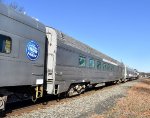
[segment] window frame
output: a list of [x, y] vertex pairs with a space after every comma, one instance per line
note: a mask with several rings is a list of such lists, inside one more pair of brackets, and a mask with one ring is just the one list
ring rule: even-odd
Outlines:
[[111, 64], [111, 66], [110, 71], [113, 72], [114, 72], [114, 65]]
[[105, 71], [106, 71], [106, 62], [103, 62], [102, 66], [102, 70]]
[[[86, 61], [86, 56], [80, 55], [79, 56], [78, 63], [79, 67], [86, 67], [87, 62]], [[84, 59], [84, 65], [80, 64], [80, 59]]]
[[[89, 60], [89, 68], [95, 68], [95, 59], [91, 58]], [[90, 61], [92, 61], [92, 66], [90, 62]]]
[[[102, 61], [100, 60], [95, 61], [97, 62], [96, 66], [97, 70], [102, 70]], [[98, 68], [98, 62], [100, 66]]]
[[111, 64], [107, 63], [107, 71], [110, 71], [110, 65]]
[[[4, 37], [5, 38], [4, 40], [2, 39], [3, 41], [5, 40], [5, 46], [4, 45], [2, 45], [2, 51], [0, 51], [0, 54], [11, 54], [12, 51], [12, 38], [11, 37], [3, 34], [0, 34], [0, 36]], [[6, 52], [6, 41], [10, 41], [10, 45], [9, 44], [10, 48], [9, 48], [9, 52], [8, 53]], [[0, 39], [1, 40], [1, 38]], [[5, 48], [3, 49], [3, 48]], [[4, 49], [5, 49], [5, 50]], [[4, 50], [4, 51], [3, 51]]]

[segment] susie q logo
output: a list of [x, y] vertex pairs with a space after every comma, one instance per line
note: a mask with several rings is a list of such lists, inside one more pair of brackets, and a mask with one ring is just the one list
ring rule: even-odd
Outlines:
[[39, 55], [39, 45], [34, 41], [32, 40], [28, 42], [26, 48], [26, 54], [29, 60], [35, 61], [38, 57]]

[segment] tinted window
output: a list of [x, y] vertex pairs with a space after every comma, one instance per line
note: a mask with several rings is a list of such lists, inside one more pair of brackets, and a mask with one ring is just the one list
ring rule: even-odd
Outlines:
[[107, 64], [107, 71], [110, 71], [110, 64]]
[[100, 71], [101, 67], [101, 63], [102, 65], [101, 61], [97, 61], [97, 69], [99, 69]]
[[111, 65], [111, 71], [114, 71], [114, 67], [115, 66]]
[[103, 71], [106, 71], [106, 63], [103, 63]]
[[95, 67], [95, 63], [94, 59], [90, 59], [89, 62], [89, 67], [94, 68]]
[[12, 44], [10, 37], [2, 35], [0, 35], [0, 53], [4, 53], [9, 54], [11, 51], [11, 42]]
[[86, 58], [82, 56], [80, 56], [79, 59], [79, 66], [84, 67], [86, 66]]

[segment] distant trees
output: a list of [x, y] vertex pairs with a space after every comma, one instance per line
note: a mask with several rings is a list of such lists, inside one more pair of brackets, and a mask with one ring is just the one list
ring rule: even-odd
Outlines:
[[[21, 12], [22, 13], [26, 12], [25, 11], [24, 7], [19, 6], [16, 2], [12, 2], [6, 5], [8, 5], [8, 6], [16, 10], [17, 11]], [[5, 5], [5, 1], [4, 0], [0, 0], [0, 3], [4, 3]]]

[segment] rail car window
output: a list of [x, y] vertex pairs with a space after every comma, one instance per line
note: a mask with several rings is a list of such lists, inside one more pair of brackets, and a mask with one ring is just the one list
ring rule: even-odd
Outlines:
[[110, 71], [114, 71], [114, 67], [115, 66], [111, 65]]
[[94, 68], [95, 66], [95, 60], [94, 59], [90, 59], [89, 62], [89, 66], [90, 68]]
[[106, 71], [106, 63], [103, 63], [103, 71]]
[[107, 71], [110, 71], [110, 64], [107, 64]]
[[97, 69], [100, 70], [101, 70], [102, 62], [101, 61], [97, 61]]
[[86, 65], [86, 57], [80, 56], [79, 59], [79, 66], [81, 67], [85, 67]]
[[0, 53], [4, 53], [9, 54], [11, 51], [11, 46], [12, 42], [10, 37], [6, 36], [0, 34]]

